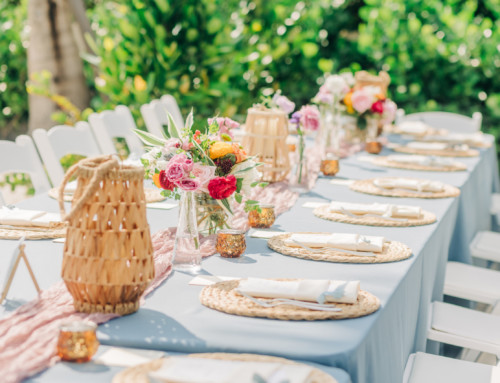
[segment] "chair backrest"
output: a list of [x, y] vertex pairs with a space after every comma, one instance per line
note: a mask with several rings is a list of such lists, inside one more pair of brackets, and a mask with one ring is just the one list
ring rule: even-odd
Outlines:
[[164, 131], [164, 127], [168, 125], [168, 120], [167, 111], [171, 114], [176, 126], [181, 130], [184, 126], [183, 118], [177, 103], [174, 97], [170, 95], [164, 95], [158, 100], [154, 100], [147, 104], [141, 105], [141, 112], [148, 131], [157, 136], [161, 137]]
[[421, 121], [437, 129], [445, 129], [455, 133], [473, 133], [481, 130], [482, 114], [479, 112], [475, 112], [472, 117], [470, 117], [454, 113], [444, 112], [425, 112], [409, 114], [405, 115], [403, 110], [399, 109], [396, 116], [396, 124], [406, 121]]
[[100, 113], [94, 113], [89, 116], [89, 122], [99, 147], [103, 154], [111, 154], [118, 153], [112, 138], [124, 138], [131, 154], [140, 155], [144, 153], [144, 148], [140, 140], [133, 130], [138, 128], [128, 107], [120, 105], [113, 110], [107, 110]]
[[16, 138], [15, 142], [4, 140], [0, 141], [0, 173], [27, 173], [30, 177], [36, 194], [42, 192], [49, 190], [51, 186], [44, 169], [32, 139], [26, 135], [21, 135]]
[[86, 157], [96, 156], [102, 154], [93, 135], [90, 125], [85, 122], [78, 122], [74, 127], [63, 125], [56, 126], [47, 131], [43, 129], [37, 129], [33, 131], [33, 137], [43, 162], [51, 180], [54, 185], [59, 185], [64, 177], [64, 170], [60, 162], [61, 158], [69, 154], [82, 155]]

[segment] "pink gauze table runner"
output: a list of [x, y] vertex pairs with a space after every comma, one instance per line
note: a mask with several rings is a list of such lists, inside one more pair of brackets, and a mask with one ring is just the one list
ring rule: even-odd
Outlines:
[[[74, 320], [90, 320], [100, 324], [108, 321], [118, 316], [111, 314], [96, 313], [92, 314], [79, 313], [74, 310], [72, 297], [67, 290], [63, 282], [59, 282], [48, 289], [41, 292], [36, 299], [20, 307], [7, 317], [0, 320], [0, 370], [2, 374], [1, 381], [5, 383], [14, 383], [33, 375], [57, 363], [60, 359], [56, 354], [56, 349], [59, 327], [64, 322]], [[155, 277], [143, 296], [146, 296], [161, 284], [170, 274], [176, 228], [168, 228], [153, 235], [152, 239], [154, 251]], [[287, 182], [273, 183], [265, 188], [254, 188], [251, 198], [266, 204], [273, 204], [277, 215], [290, 209], [298, 199], [298, 194], [289, 190]], [[309, 186], [312, 187], [316, 181], [320, 158], [316, 151], [308, 149]], [[241, 205], [234, 205], [233, 227], [245, 231], [249, 229], [247, 215]], [[215, 236], [208, 236], [201, 239], [201, 252], [203, 257], [209, 256], [215, 253]]]

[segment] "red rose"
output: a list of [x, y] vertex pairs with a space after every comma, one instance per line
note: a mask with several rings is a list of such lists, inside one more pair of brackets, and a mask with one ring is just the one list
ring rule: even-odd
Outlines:
[[212, 179], [208, 184], [208, 190], [211, 197], [218, 200], [226, 198], [233, 194], [236, 190], [237, 184], [236, 177], [233, 175], [229, 175], [226, 177], [217, 177]]
[[375, 102], [374, 102], [371, 107], [371, 111], [375, 113], [381, 114], [384, 112], [384, 108], [383, 101], [379, 100]]
[[175, 187], [175, 184], [169, 180], [165, 171], [163, 169], [159, 174], [159, 180], [160, 186], [164, 189], [172, 191]]

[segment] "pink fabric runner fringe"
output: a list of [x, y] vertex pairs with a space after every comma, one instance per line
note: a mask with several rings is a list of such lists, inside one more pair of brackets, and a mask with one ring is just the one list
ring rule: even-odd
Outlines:
[[[56, 350], [59, 327], [63, 322], [74, 320], [90, 320], [99, 324], [105, 323], [118, 315], [97, 313], [91, 314], [79, 313], [74, 310], [72, 297], [67, 290], [63, 282], [59, 282], [46, 290], [42, 291], [36, 299], [20, 307], [7, 317], [0, 320], [0, 370], [2, 374], [2, 383], [14, 383], [40, 372], [56, 363], [60, 360], [56, 354]], [[154, 251], [155, 277], [142, 299], [159, 286], [170, 274], [176, 228], [169, 228], [153, 235], [152, 239]], [[289, 210], [297, 200], [298, 194], [289, 190], [287, 182], [281, 182], [272, 184], [265, 188], [254, 188], [251, 198], [266, 204], [273, 204], [277, 215]], [[320, 159], [316, 151], [308, 149], [309, 188], [312, 188], [316, 180]], [[234, 205], [232, 227], [247, 231], [249, 228], [246, 215], [241, 205]], [[201, 251], [203, 258], [215, 254], [215, 235], [201, 238]]]

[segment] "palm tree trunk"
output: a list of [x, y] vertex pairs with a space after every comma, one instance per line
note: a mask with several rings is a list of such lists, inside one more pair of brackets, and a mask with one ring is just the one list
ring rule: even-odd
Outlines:
[[[82, 109], [88, 106], [90, 95], [83, 73], [83, 65], [72, 31], [72, 18], [71, 9], [67, 0], [28, 0], [28, 24], [30, 28], [30, 38], [28, 50], [28, 74], [47, 70], [52, 73], [52, 92], [67, 97], [73, 104]], [[39, 128], [50, 129], [54, 124], [50, 116], [56, 109], [55, 104], [48, 99], [37, 95], [29, 95], [29, 131]]]

